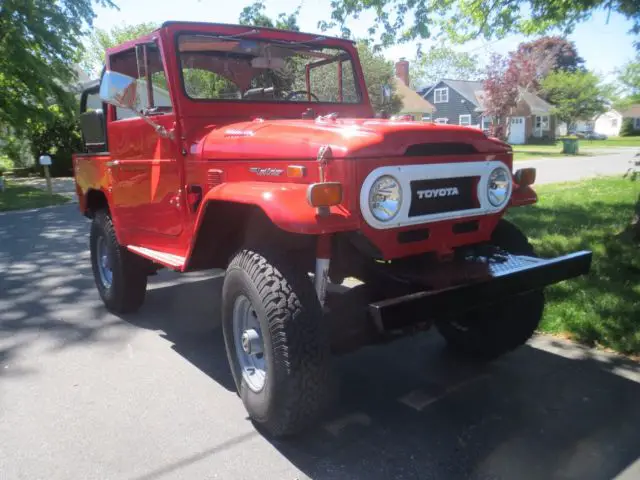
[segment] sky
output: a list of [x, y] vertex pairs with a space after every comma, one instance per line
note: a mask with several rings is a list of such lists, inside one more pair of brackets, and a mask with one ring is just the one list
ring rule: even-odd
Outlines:
[[[255, 0], [237, 0], [233, 1], [211, 0], [177, 0], [172, 1], [152, 0], [114, 0], [120, 10], [99, 7], [96, 11], [97, 17], [94, 23], [96, 27], [108, 30], [115, 26], [128, 25], [150, 21], [160, 23], [170, 20], [200, 21], [222, 23], [237, 23], [240, 12], [247, 5], [251, 4]], [[614, 79], [613, 72], [635, 56], [633, 44], [634, 37], [627, 34], [631, 27], [631, 22], [618, 14], [599, 11], [594, 14], [590, 20], [579, 25], [568, 38], [575, 42], [579, 55], [585, 59], [587, 68], [603, 75], [609, 82]], [[317, 25], [319, 20], [329, 20], [330, 12], [330, 0], [265, 0], [266, 14], [273, 17], [282, 12], [291, 13], [301, 4], [299, 23], [302, 31], [313, 33], [321, 33]], [[454, 48], [458, 50], [478, 54], [482, 62], [486, 61], [493, 52], [504, 54], [516, 49], [518, 44], [528, 39], [520, 35], [514, 35], [498, 41], [475, 40]], [[395, 61], [401, 57], [414, 58], [417, 50], [417, 44], [398, 44], [384, 51], [385, 57]], [[356, 37], [365, 37], [367, 27], [373, 23], [373, 16], [364, 14], [360, 19], [349, 22], [348, 26]], [[423, 48], [427, 49], [431, 42], [423, 41]]]

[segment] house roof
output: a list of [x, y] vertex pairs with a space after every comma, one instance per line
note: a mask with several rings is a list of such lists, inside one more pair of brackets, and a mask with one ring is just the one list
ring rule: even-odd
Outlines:
[[532, 114], [549, 114], [553, 106], [540, 97], [521, 88], [519, 88], [520, 94], [522, 100], [529, 105]]
[[630, 107], [624, 111], [620, 113], [622, 113], [623, 118], [635, 118], [640, 117], [640, 104], [635, 104]]
[[[467, 100], [476, 106], [475, 111], [482, 112], [484, 109], [483, 101], [485, 94], [482, 81], [471, 81], [443, 79], [423, 94], [425, 95], [428, 93], [440, 83], [444, 83], [456, 91]], [[531, 110], [532, 114], [548, 114], [552, 108], [550, 104], [537, 95], [526, 91], [524, 89], [520, 89], [521, 100], [528, 104]]]
[[413, 113], [432, 113], [436, 110], [434, 106], [416, 92], [407, 86], [403, 81], [396, 77], [395, 80], [396, 91], [402, 102], [402, 108], [400, 113], [406, 114]]

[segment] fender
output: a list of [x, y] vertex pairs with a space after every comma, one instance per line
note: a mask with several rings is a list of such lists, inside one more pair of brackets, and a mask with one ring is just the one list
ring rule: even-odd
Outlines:
[[528, 205], [536, 203], [538, 199], [536, 192], [529, 186], [521, 187], [514, 183], [513, 192], [509, 203], [509, 207], [516, 207]]
[[199, 230], [207, 203], [213, 201], [222, 201], [254, 205], [262, 210], [275, 226], [283, 230], [292, 233], [315, 235], [354, 230], [360, 228], [360, 219], [357, 213], [353, 214], [342, 205], [331, 207], [329, 216], [319, 216], [316, 209], [309, 204], [306, 197], [308, 184], [300, 184], [261, 182], [243, 182], [225, 183], [215, 187], [207, 192], [199, 208], [195, 231]]

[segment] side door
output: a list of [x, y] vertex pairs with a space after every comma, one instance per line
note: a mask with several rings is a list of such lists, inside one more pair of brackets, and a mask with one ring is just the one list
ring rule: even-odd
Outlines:
[[[162, 126], [168, 131], [173, 130], [176, 120], [165, 68], [160, 49], [154, 42], [139, 45], [135, 48], [112, 54], [108, 59], [109, 69], [136, 78], [141, 102], [139, 114], [125, 109], [109, 106], [108, 125], [108, 140], [112, 158], [111, 167], [113, 182], [112, 197], [116, 213], [119, 217], [121, 228], [127, 231], [132, 239], [140, 238], [138, 234], [151, 234], [155, 236], [176, 237], [182, 232], [184, 219], [182, 181], [182, 158], [179, 154], [177, 144], [174, 140], [159, 135], [149, 121]], [[139, 243], [144, 242], [143, 236]]]

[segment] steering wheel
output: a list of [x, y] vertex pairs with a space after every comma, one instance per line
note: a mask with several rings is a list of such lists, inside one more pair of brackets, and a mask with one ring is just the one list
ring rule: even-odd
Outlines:
[[308, 92], [305, 90], [295, 90], [297, 91], [292, 91], [287, 94], [284, 101], [288, 101], [295, 96], [299, 95], [310, 96], [317, 102], [320, 102], [319, 98], [313, 93], [312, 92]]

